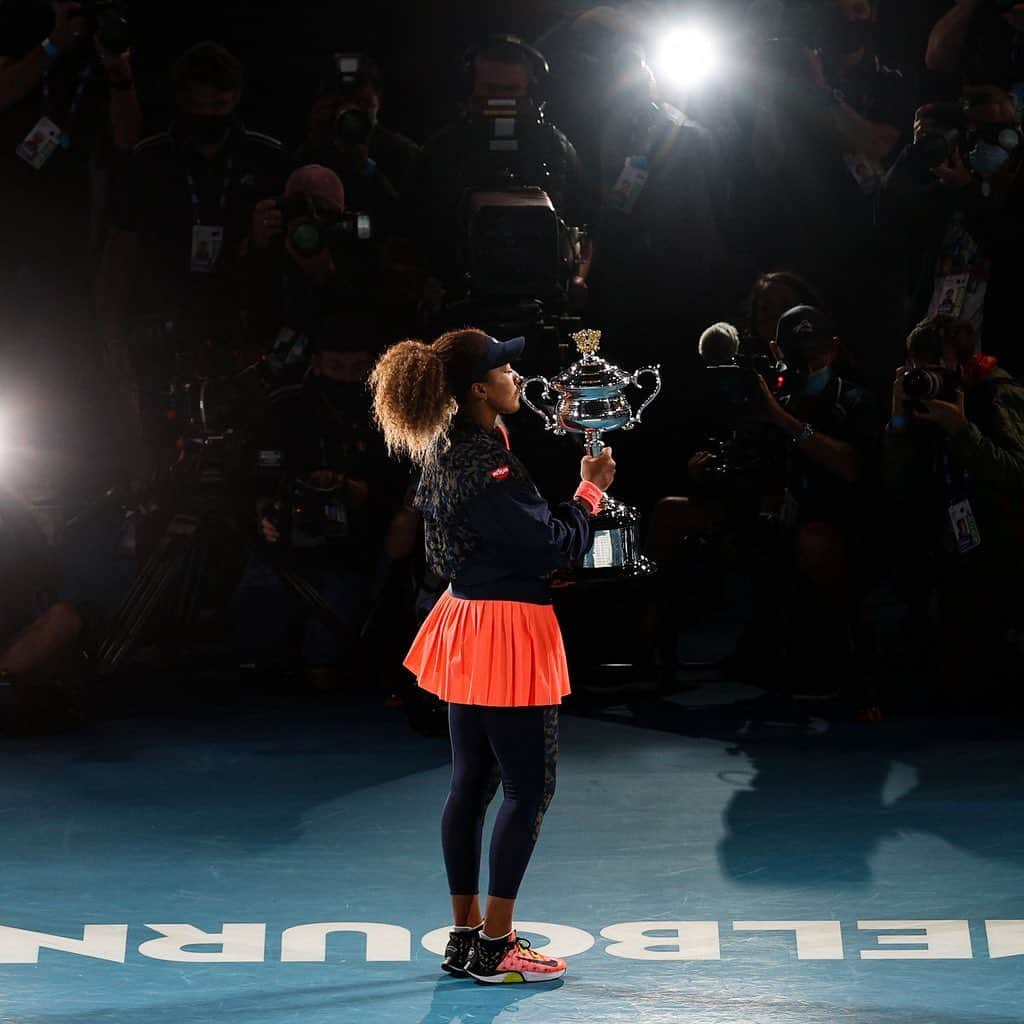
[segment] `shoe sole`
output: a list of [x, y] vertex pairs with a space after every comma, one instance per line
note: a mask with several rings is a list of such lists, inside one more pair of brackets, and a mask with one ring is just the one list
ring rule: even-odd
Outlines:
[[469, 977], [468, 973], [463, 968], [459, 968], [448, 964], [442, 963], [441, 968], [443, 971], [453, 976], [460, 977]]
[[465, 972], [480, 984], [508, 984], [549, 982], [561, 979], [567, 973], [564, 967], [561, 971], [549, 972], [508, 972], [486, 976], [481, 976]]

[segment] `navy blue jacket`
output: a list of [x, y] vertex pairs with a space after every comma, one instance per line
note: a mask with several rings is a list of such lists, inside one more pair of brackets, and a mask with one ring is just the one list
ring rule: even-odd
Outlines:
[[508, 450], [503, 431], [489, 432], [465, 418], [456, 418], [450, 432], [451, 447], [424, 468], [415, 503], [425, 517], [427, 563], [433, 572], [451, 581], [454, 596], [467, 599], [517, 601], [538, 604], [551, 604], [548, 579], [553, 572], [583, 557], [592, 542], [591, 520], [584, 504], [576, 499], [553, 508], [540, 495], [522, 463]]

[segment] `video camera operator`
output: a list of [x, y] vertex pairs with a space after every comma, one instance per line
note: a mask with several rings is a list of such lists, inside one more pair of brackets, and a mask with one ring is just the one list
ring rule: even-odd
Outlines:
[[115, 231], [107, 243], [101, 291], [101, 328], [105, 334], [111, 371], [125, 379], [126, 388], [141, 387], [144, 403], [168, 387], [176, 354], [198, 375], [209, 376], [240, 368], [231, 353], [238, 348], [240, 299], [239, 258], [257, 201], [281, 193], [286, 162], [278, 141], [245, 128], [236, 112], [242, 96], [243, 67], [231, 53], [213, 42], [203, 42], [188, 50], [173, 66], [176, 114], [168, 129], [139, 143], [118, 189], [114, 212]]
[[[602, 104], [601, 169], [602, 203], [593, 270], [596, 312], [608, 329], [610, 349], [628, 345], [633, 359], [662, 362], [673, 370], [665, 378], [677, 386], [695, 356], [691, 348], [666, 350], [661, 340], [670, 324], [673, 333], [691, 338], [729, 301], [732, 280], [727, 229], [728, 175], [710, 133], [659, 98], [658, 85], [641, 48], [630, 44], [617, 51]], [[686, 301], [680, 303], [679, 288], [684, 289]], [[654, 345], [637, 353], [637, 345]]]
[[955, 0], [954, 4], [935, 24], [928, 39], [925, 61], [929, 70], [961, 75], [965, 83], [995, 85], [1012, 92], [1024, 87], [1024, 5], [1013, 0]]
[[896, 238], [903, 238], [908, 249], [910, 306], [914, 319], [941, 314], [970, 321], [980, 344], [1014, 372], [1022, 363], [1017, 327], [1019, 279], [1024, 271], [1016, 225], [1024, 209], [1020, 170], [1024, 164], [1023, 138], [1012, 97], [997, 87], [967, 87], [957, 104], [930, 104], [916, 111], [913, 143], [902, 152], [885, 179], [878, 203], [879, 222]]
[[[898, 372], [893, 386], [892, 416], [885, 434], [884, 465], [886, 481], [903, 517], [893, 528], [908, 541], [898, 553], [911, 610], [911, 634], [939, 656], [940, 688], [948, 698], [961, 698], [968, 679], [974, 691], [987, 689], [993, 681], [985, 675], [1007, 665], [1009, 632], [1024, 627], [1024, 607], [1016, 584], [1024, 568], [1024, 388], [997, 365], [996, 359], [979, 353], [970, 323], [941, 315], [924, 321], [911, 332], [907, 342], [907, 363]], [[927, 606], [930, 593], [939, 596], [939, 621], [929, 628]]]
[[[502, 213], [506, 219], [521, 216], [528, 235], [545, 230], [549, 221], [578, 229], [591, 222], [591, 201], [583, 170], [573, 145], [559, 129], [545, 119], [543, 87], [549, 69], [543, 56], [516, 36], [495, 36], [469, 48], [463, 58], [463, 79], [467, 96], [460, 116], [427, 141], [415, 165], [404, 200], [422, 259], [449, 302], [466, 294], [467, 235], [474, 230], [471, 196], [483, 192], [492, 199], [484, 217]], [[590, 258], [589, 242], [584, 241], [572, 279], [565, 284], [576, 307], [584, 305]], [[524, 267], [512, 267], [497, 275], [509, 284], [512, 268], [522, 275]], [[561, 251], [568, 240], [562, 227], [557, 245]], [[501, 230], [509, 234], [510, 221]]]
[[376, 62], [363, 53], [335, 53], [330, 55], [328, 68], [321, 78], [311, 113], [309, 134], [296, 153], [296, 160], [300, 165], [319, 164], [334, 170], [342, 180], [350, 208], [369, 213], [379, 236], [383, 237], [396, 229], [399, 195], [411, 172], [420, 147], [408, 138], [386, 127], [379, 119], [382, 95], [382, 78]]
[[[264, 419], [252, 432], [248, 493], [256, 516], [258, 541], [232, 602], [238, 649], [263, 664], [299, 654], [312, 684], [325, 689], [346, 678], [383, 547], [386, 529], [403, 496], [404, 475], [388, 461], [370, 421], [366, 382], [372, 359], [372, 343], [343, 316], [323, 323], [314, 338], [316, 354], [303, 384], [278, 392]], [[302, 640], [297, 646], [290, 643], [294, 631], [301, 628]], [[328, 613], [313, 606], [321, 600], [328, 606]]]
[[873, 219], [873, 198], [908, 126], [914, 103], [912, 86], [899, 70], [882, 66], [873, 39], [876, 22], [875, 4], [866, 0], [830, 0], [824, 6], [800, 10], [762, 54], [752, 138], [754, 163], [762, 184], [759, 233], [752, 239], [756, 247], [765, 239], [769, 250], [761, 258], [784, 262], [807, 274], [812, 271], [831, 299], [835, 312], [852, 331], [852, 342], [864, 370], [884, 386], [893, 355], [902, 342], [882, 335], [879, 327], [898, 317], [901, 296], [893, 284], [899, 271]]

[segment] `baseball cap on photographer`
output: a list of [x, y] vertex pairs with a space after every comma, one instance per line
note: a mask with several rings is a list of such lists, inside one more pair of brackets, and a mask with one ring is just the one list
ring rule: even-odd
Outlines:
[[777, 324], [775, 343], [784, 355], [791, 359], [797, 356], [818, 353], [829, 350], [833, 345], [835, 337], [835, 329], [830, 319], [817, 308], [807, 305], [799, 305], [787, 310], [780, 318]]

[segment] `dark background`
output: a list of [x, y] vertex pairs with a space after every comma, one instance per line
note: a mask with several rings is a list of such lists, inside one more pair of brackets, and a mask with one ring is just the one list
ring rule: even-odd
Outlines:
[[[566, 16], [596, 5], [580, 0], [392, 0], [388, 2], [280, 2], [255, 4], [248, 0], [185, 0], [181, 3], [158, 4], [152, 0], [128, 0], [128, 12], [137, 38], [133, 53], [149, 129], [159, 130], [167, 121], [166, 77], [172, 58], [194, 43], [207, 38], [223, 43], [245, 62], [249, 76], [243, 111], [251, 127], [290, 137], [307, 115], [316, 54], [334, 50], [367, 52], [380, 63], [385, 83], [383, 120], [391, 127], [421, 141], [450, 116], [459, 93], [459, 58], [469, 44], [493, 32], [512, 32], [532, 41]], [[920, 68], [929, 27], [950, 5], [950, 0], [879, 0], [884, 61]], [[696, 14], [726, 33], [736, 27], [748, 5], [746, 0], [721, 0], [714, 4], [692, 0], [651, 5], [652, 22]]]

